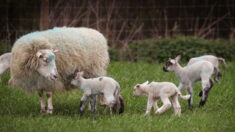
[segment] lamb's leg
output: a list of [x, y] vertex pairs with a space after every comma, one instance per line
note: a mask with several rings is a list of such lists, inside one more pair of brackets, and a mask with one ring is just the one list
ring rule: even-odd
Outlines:
[[193, 87], [191, 86], [190, 85], [187, 89], [187, 93], [191, 96], [190, 97], [188, 101], [188, 105], [189, 109], [192, 109], [193, 107], [193, 93], [192, 95], [193, 91]]
[[172, 99], [172, 103], [174, 110], [174, 114], [180, 116], [181, 114], [181, 107], [178, 100], [178, 96], [176, 93], [175, 97], [174, 95]]
[[155, 100], [154, 104], [153, 102], [154, 112], [156, 112], [159, 108], [158, 107], [157, 100]]
[[160, 114], [164, 112], [171, 107], [171, 103], [168, 97], [164, 96], [161, 96], [161, 101], [162, 99], [163, 105], [154, 113], [156, 114]]
[[91, 112], [95, 113], [96, 111], [96, 95], [91, 95], [90, 103], [91, 107]]
[[199, 105], [200, 107], [205, 105], [206, 102], [209, 94], [209, 92], [213, 85], [213, 82], [211, 80], [207, 79], [207, 80], [202, 81], [202, 85], [203, 89], [200, 94], [201, 95], [201, 99]]
[[40, 112], [42, 113], [46, 113], [47, 108], [46, 105], [43, 95], [43, 90], [39, 90], [38, 92], [40, 104], [41, 109]]
[[47, 112], [45, 113], [50, 114], [54, 113], [53, 112], [53, 108], [52, 99], [52, 92], [47, 92], [46, 96], [47, 94], [47, 100], [48, 100], [47, 104], [48, 102], [47, 107]]
[[89, 96], [85, 94], [84, 94], [82, 98], [81, 97], [80, 106], [80, 116], [82, 116], [85, 108], [85, 103], [87, 100]]
[[148, 99], [147, 106], [146, 110], [145, 115], [148, 115], [149, 114], [154, 103], [154, 101], [153, 97], [149, 96]]
[[178, 87], [178, 88], [181, 92], [182, 90], [184, 87], [184, 86], [181, 82]]

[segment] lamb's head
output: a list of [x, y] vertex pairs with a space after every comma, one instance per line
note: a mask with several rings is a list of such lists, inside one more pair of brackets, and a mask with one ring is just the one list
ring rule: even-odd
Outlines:
[[51, 80], [55, 80], [58, 76], [58, 75], [55, 59], [55, 54], [57, 51], [58, 50], [45, 49], [41, 49], [43, 50], [39, 50], [36, 54], [36, 55], [39, 59], [38, 58], [39, 62], [39, 66], [37, 70], [38, 72], [38, 73], [47, 78]]
[[163, 67], [163, 71], [167, 72], [171, 72], [175, 71], [175, 70], [178, 65], [178, 63], [181, 57], [179, 54], [175, 59], [173, 59], [169, 58], [169, 59], [165, 64]]
[[74, 75], [73, 80], [72, 78], [71, 84], [75, 86], [79, 86], [80, 82], [81, 84], [81, 79], [83, 76], [84, 72], [75, 72]]
[[147, 81], [142, 84], [139, 84], [135, 85], [133, 92], [133, 95], [136, 96], [146, 95], [145, 89], [147, 86], [149, 82]]

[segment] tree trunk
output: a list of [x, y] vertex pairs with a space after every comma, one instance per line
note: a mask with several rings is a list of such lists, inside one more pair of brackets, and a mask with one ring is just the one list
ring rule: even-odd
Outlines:
[[49, 0], [41, 0], [40, 15], [40, 30], [45, 30], [49, 28]]

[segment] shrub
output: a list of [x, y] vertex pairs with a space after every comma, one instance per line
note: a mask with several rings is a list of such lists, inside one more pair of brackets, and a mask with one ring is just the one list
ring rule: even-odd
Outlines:
[[[138, 61], [157, 62], [155, 61], [161, 62], [165, 62], [168, 58], [172, 58], [178, 55], [182, 55], [182, 59], [185, 63], [187, 61], [192, 57], [199, 56], [207, 54], [215, 55], [216, 56], [225, 58], [228, 61], [235, 61], [235, 43], [230, 41], [224, 40], [206, 40], [194, 37], [186, 37], [178, 36], [180, 37], [173, 38], [151, 39], [138, 41], [134, 41], [130, 43], [128, 49], [121, 53], [123, 58], [121, 59], [128, 61]], [[119, 52], [115, 52], [115, 55], [111, 54], [111, 60], [114, 55], [116, 59], [119, 58], [117, 54]]]

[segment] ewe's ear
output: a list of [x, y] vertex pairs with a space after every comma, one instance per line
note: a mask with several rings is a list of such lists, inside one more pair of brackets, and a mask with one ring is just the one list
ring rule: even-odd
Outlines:
[[179, 55], [175, 58], [176, 62], [177, 62], [181, 59], [181, 55]]
[[54, 53], [54, 54], [58, 52], [60, 50], [54, 50], [53, 48], [52, 53]]
[[39, 50], [36, 54], [36, 55], [38, 58], [42, 58], [43, 56], [41, 52]]

